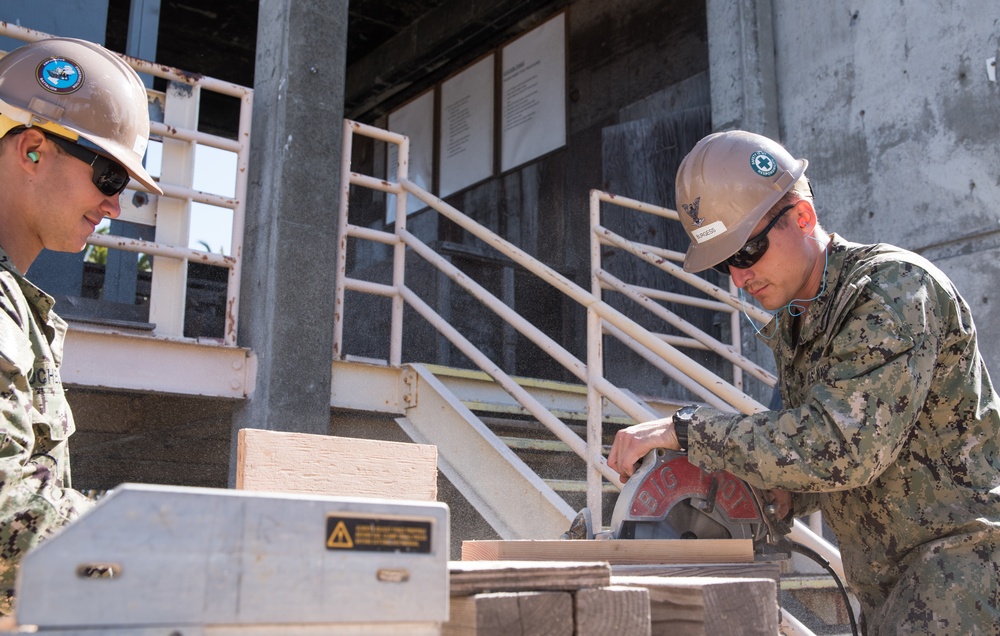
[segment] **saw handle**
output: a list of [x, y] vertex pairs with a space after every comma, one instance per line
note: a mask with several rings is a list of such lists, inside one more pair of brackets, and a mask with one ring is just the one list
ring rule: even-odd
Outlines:
[[666, 452], [666, 449], [657, 448], [650, 451], [638, 462], [633, 466], [634, 470], [632, 476], [628, 479], [641, 478], [647, 472], [653, 469], [657, 462], [659, 456]]

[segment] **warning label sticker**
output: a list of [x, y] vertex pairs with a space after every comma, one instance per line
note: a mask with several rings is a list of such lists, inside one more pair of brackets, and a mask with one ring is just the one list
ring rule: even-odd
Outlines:
[[352, 517], [340, 515], [328, 515], [326, 523], [326, 548], [332, 550], [420, 553], [429, 554], [431, 550], [431, 522], [406, 519], [380, 519], [365, 517]]

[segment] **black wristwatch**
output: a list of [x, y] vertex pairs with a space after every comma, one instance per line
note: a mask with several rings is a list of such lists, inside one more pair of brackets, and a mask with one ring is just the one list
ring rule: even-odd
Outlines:
[[689, 405], [678, 409], [672, 417], [673, 423], [678, 441], [682, 449], [687, 449], [688, 443], [688, 431], [690, 422], [699, 406], [697, 405]]

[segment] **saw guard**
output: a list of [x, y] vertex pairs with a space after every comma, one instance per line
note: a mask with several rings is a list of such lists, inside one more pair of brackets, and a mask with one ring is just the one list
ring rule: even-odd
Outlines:
[[726, 471], [707, 473], [689, 462], [686, 454], [660, 449], [648, 453], [638, 471], [628, 481], [619, 496], [612, 518], [611, 526], [617, 538], [732, 538], [759, 539], [767, 530], [756, 498], [746, 483]]

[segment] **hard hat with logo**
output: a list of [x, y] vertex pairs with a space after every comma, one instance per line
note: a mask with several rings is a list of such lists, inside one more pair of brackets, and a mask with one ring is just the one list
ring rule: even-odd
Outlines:
[[805, 171], [808, 163], [805, 159], [794, 159], [780, 144], [760, 135], [743, 131], [729, 131], [712, 134], [702, 139], [682, 161], [676, 177], [676, 199], [681, 221], [691, 241], [683, 266], [686, 272], [700, 272], [722, 262], [742, 248], [761, 219], [795, 184]]
[[35, 126], [71, 140], [120, 162], [131, 176], [152, 192], [163, 193], [143, 167], [142, 160], [149, 139], [149, 122], [146, 91], [136, 72], [119, 57], [99, 45], [82, 40], [66, 38], [52, 38], [31, 43], [16, 49], [0, 59], [0, 137], [16, 126]]

